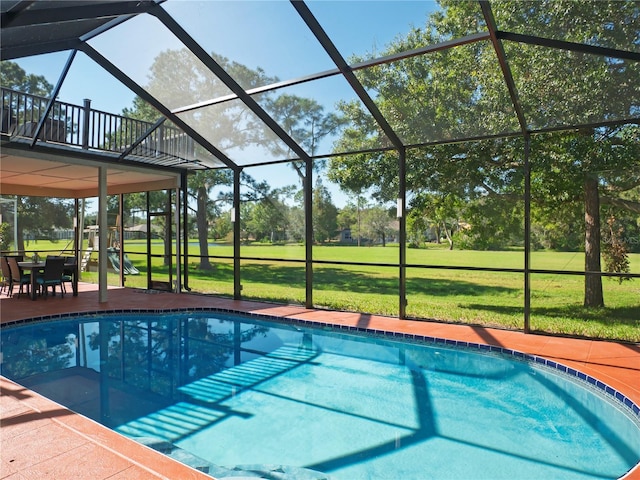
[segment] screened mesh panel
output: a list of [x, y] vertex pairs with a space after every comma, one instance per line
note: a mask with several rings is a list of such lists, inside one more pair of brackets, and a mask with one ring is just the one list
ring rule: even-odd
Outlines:
[[505, 49], [527, 121], [534, 129], [538, 129], [621, 120], [637, 116], [640, 111], [640, 83], [636, 81], [640, 76], [640, 64], [636, 62], [562, 50], [505, 42]]
[[[415, 29], [424, 28], [428, 15], [441, 13], [444, 11], [437, 2], [393, 1], [391, 9], [389, 2], [370, 1], [338, 2], [308, 1], [308, 6], [323, 28], [331, 38], [342, 55], [351, 61], [375, 58], [381, 55], [393, 41], [406, 36]], [[478, 2], [467, 2], [468, 11], [462, 23], [457, 26], [457, 35], [475, 33], [485, 28]], [[442, 39], [451, 38], [451, 34], [441, 33]]]
[[[301, 84], [254, 95], [255, 99], [309, 155], [314, 156], [331, 154], [337, 147], [336, 142], [343, 136], [345, 131], [358, 129], [361, 123], [373, 124], [373, 117], [364, 107], [344, 78], [338, 74], [329, 77], [315, 80]], [[285, 151], [280, 152], [274, 151], [282, 159], [295, 158], [293, 152], [287, 147]], [[349, 119], [344, 113], [355, 109], [361, 112], [362, 118]], [[344, 148], [351, 148], [346, 144]]]
[[[373, 97], [384, 116], [406, 145], [517, 132], [519, 127], [512, 103], [497, 64], [492, 46], [485, 41], [423, 55], [355, 72], [357, 76]], [[452, 75], [451, 71], [466, 72], [463, 77]]]
[[576, 2], [572, 1], [527, 1], [512, 2], [500, 1], [491, 2], [497, 25], [500, 30], [572, 42], [583, 43], [594, 46], [612, 48], [640, 52], [640, 42], [638, 37], [640, 14], [640, 3], [636, 1], [627, 2], [592, 0]]
[[[333, 68], [331, 60], [316, 40], [309, 33], [301, 18], [288, 2], [227, 2], [191, 1], [180, 2], [170, 1], [163, 4], [164, 8], [193, 36], [208, 53], [228, 59], [230, 70], [237, 82], [246, 90], [270, 84], [278, 80], [286, 80]], [[242, 65], [248, 68], [242, 71]]]
[[237, 164], [241, 165], [264, 162], [279, 159], [274, 152], [286, 151], [286, 144], [279, 138], [242, 102], [238, 99], [179, 114], [179, 117], [212, 143]]

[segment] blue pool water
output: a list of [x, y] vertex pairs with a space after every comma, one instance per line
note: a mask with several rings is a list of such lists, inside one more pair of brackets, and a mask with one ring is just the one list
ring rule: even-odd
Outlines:
[[267, 322], [263, 319], [208, 312], [157, 314], [129, 314], [94, 316], [2, 329], [2, 374], [122, 433], [219, 478], [340, 479], [613, 479], [626, 474], [640, 459], [640, 411], [628, 398], [587, 376], [545, 360], [481, 345], [459, 346], [438, 339], [400, 340], [359, 332], [334, 331], [296, 323]]

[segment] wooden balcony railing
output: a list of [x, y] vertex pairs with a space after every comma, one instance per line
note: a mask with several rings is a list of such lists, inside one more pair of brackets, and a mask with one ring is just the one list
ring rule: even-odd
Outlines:
[[[92, 109], [90, 100], [86, 100], [83, 106], [55, 101], [38, 136], [38, 140], [88, 150], [101, 151], [121, 154], [125, 152], [138, 160], [163, 165], [176, 165], [195, 159], [195, 142], [187, 135], [176, 127], [161, 125], [155, 128], [152, 123]], [[0, 133], [15, 138], [33, 139], [40, 120], [47, 110], [48, 98], [2, 88], [1, 90], [2, 102], [0, 106]]]

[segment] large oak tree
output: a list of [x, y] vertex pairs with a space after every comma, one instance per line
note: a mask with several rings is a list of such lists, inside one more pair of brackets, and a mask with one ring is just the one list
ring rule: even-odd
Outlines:
[[[449, 198], [470, 205], [505, 205], [494, 221], [510, 212], [516, 216], [524, 194], [523, 142], [521, 138], [454, 143], [462, 138], [520, 133], [514, 106], [490, 41], [481, 41], [357, 71], [359, 79], [368, 90], [376, 92], [375, 102], [405, 144], [411, 146], [437, 141], [452, 141], [449, 145], [409, 148], [407, 152], [407, 184], [410, 207], [419, 208], [424, 198]], [[585, 280], [584, 306], [603, 306], [600, 258], [601, 203], [616, 204], [619, 208], [638, 209], [640, 201], [622, 195], [640, 185], [638, 126], [587, 127], [550, 135], [532, 137], [532, 209], [545, 209], [546, 219], [555, 215], [557, 223], [568, 204], [581, 203], [585, 221], [580, 227], [584, 239], [585, 261]], [[508, 65], [513, 73], [517, 94], [529, 129], [551, 129], [636, 118], [640, 109], [640, 66], [637, 62], [504, 41]], [[638, 2], [599, 1], [509, 2], [491, 2], [499, 29], [628, 50], [640, 34], [640, 7]], [[342, 155], [331, 160], [329, 177], [351, 192], [372, 188], [378, 197], [387, 201], [398, 196], [398, 158], [395, 152]], [[442, 9], [428, 18], [425, 25], [392, 42], [383, 55], [431, 45], [485, 30], [485, 18], [476, 2], [440, 1]], [[359, 151], [391, 144], [359, 103], [342, 105], [343, 114], [351, 121], [337, 145], [341, 151]], [[465, 219], [473, 229], [479, 222], [477, 217]]]

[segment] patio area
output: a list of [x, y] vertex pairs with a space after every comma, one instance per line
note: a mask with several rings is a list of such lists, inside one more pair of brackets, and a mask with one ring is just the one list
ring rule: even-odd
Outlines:
[[[81, 284], [79, 296], [51, 297], [46, 300], [31, 301], [25, 294], [21, 298], [0, 296], [1, 324], [37, 317], [77, 312], [157, 310], [200, 308], [215, 308], [305, 320], [334, 325], [349, 325], [377, 330], [419, 334], [428, 336], [493, 345], [545, 357], [579, 370], [600, 380], [640, 405], [640, 345], [524, 334], [520, 332], [431, 322], [415, 321], [356, 313], [308, 309], [303, 307], [233, 300], [208, 296], [151, 292], [127, 288], [110, 288], [107, 303], [98, 303], [97, 285]], [[0, 478], [18, 479], [39, 477], [104, 479], [131, 478], [211, 478], [116, 433], [2, 377], [0, 403], [2, 458]], [[640, 468], [636, 468], [624, 478], [640, 479]]]

